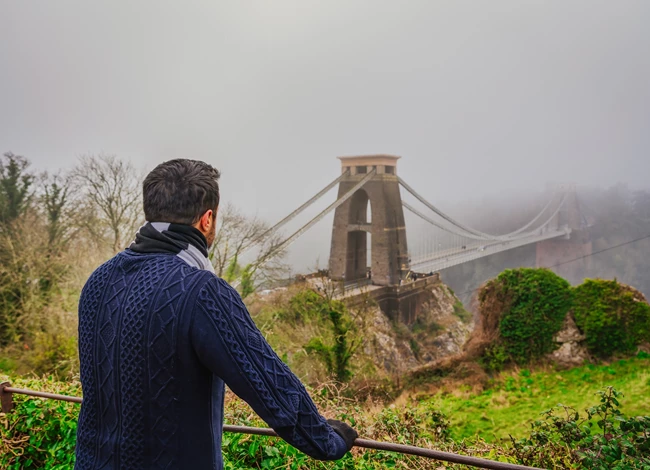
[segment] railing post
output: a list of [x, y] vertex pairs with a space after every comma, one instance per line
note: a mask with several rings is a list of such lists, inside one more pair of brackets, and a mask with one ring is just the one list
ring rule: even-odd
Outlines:
[[12, 411], [14, 407], [13, 400], [13, 394], [10, 392], [6, 392], [5, 388], [11, 387], [11, 382], [4, 382], [0, 384], [0, 399], [1, 411], [4, 413], [8, 413]]

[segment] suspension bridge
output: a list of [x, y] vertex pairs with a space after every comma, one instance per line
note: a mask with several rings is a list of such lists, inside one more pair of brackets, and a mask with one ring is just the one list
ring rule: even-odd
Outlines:
[[[536, 244], [538, 265], [557, 262], [558, 258], [591, 249], [590, 243], [581, 234], [577, 243], [572, 233], [583, 234], [584, 222], [579, 210], [574, 187], [558, 186], [540, 211], [515, 230], [500, 234], [486, 233], [469, 226], [442, 211], [424, 197], [397, 174], [397, 162], [400, 157], [389, 155], [339, 157], [341, 164], [341, 174], [315, 195], [269, 229], [267, 233], [276, 232], [338, 185], [338, 194], [336, 200], [298, 229], [276, 245], [272, 254], [281, 252], [327, 215], [334, 211], [334, 219], [329, 264], [329, 278], [352, 285], [363, 283], [378, 286], [398, 286], [418, 277], [417, 273], [435, 272], [460, 264], [526, 245]], [[419, 239], [406, 239], [407, 220], [412, 224], [419, 223]], [[412, 199], [412, 204], [402, 198], [402, 191]]]

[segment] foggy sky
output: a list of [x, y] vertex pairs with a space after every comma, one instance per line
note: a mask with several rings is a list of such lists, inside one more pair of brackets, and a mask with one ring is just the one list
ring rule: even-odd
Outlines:
[[19, 1], [0, 0], [0, 150], [25, 155], [40, 169], [70, 168], [79, 155], [105, 153], [128, 157], [145, 168], [178, 156], [201, 159], [221, 168], [223, 199], [274, 222], [336, 177], [340, 170], [335, 156], [378, 153], [402, 155], [397, 172], [433, 203], [444, 204], [481, 198], [509, 191], [542, 190], [547, 181], [570, 181], [582, 184], [610, 185], [620, 180], [647, 189], [650, 161], [650, 2], [643, 0], [471, 1], [307, 1], [303, 0], [245, 1]]

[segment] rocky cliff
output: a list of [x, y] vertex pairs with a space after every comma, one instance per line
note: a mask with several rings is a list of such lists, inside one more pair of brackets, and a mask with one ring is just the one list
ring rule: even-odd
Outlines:
[[410, 326], [391, 319], [377, 306], [369, 306], [364, 314], [361, 327], [363, 335], [363, 344], [360, 353], [378, 368], [390, 374], [400, 374], [447, 356], [459, 353], [472, 330], [473, 326], [470, 315], [447, 286], [440, 282], [427, 288], [424, 302], [419, 306], [417, 318]]

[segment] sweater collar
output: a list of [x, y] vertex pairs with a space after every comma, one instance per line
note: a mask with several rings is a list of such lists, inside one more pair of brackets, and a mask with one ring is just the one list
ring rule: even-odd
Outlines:
[[214, 268], [208, 258], [208, 249], [206, 237], [195, 227], [187, 225], [163, 222], [148, 222], [138, 230], [133, 243], [128, 248], [139, 253], [170, 253], [178, 256], [192, 266], [214, 272]]

